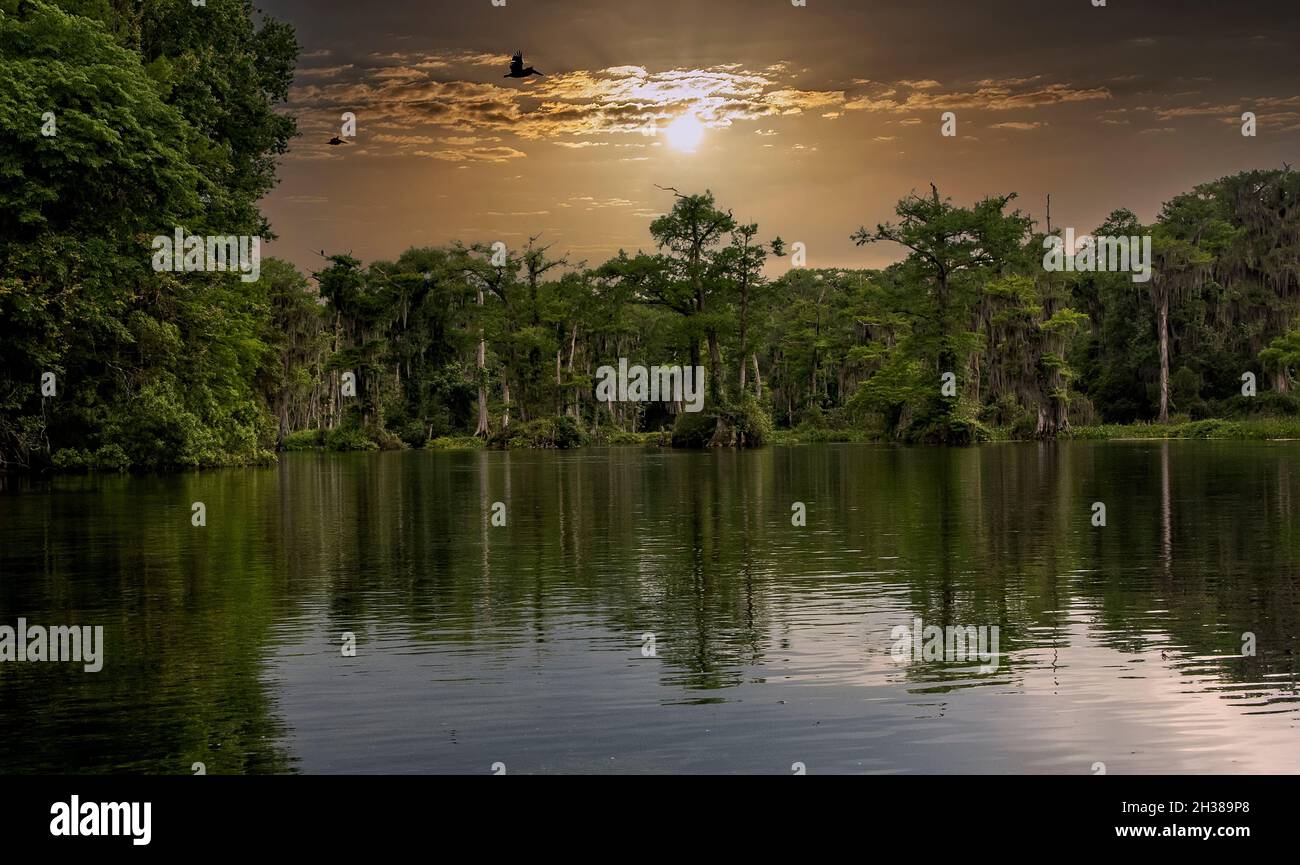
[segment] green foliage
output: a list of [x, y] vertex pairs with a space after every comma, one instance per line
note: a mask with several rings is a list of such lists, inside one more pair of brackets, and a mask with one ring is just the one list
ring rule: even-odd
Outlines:
[[[213, 3], [202, 16], [177, 16], [171, 4], [25, 0], [0, 0], [0, 444], [0, 466], [121, 469], [238, 464], [266, 460], [274, 448], [356, 450], [405, 447], [574, 447], [587, 442], [752, 447], [771, 441], [884, 439], [951, 443], [1070, 434], [1071, 423], [1123, 423], [1161, 418], [1257, 420], [1300, 416], [1300, 400], [1291, 395], [1300, 361], [1299, 174], [1291, 171], [1248, 171], [1207, 183], [1168, 201], [1152, 226], [1116, 209], [1094, 235], [1153, 236], [1155, 275], [1147, 287], [1136, 287], [1127, 273], [1046, 273], [1042, 266], [1043, 236], [1005, 194], [961, 206], [932, 189], [898, 201], [894, 220], [851, 235], [858, 244], [891, 243], [903, 259], [880, 271], [793, 267], [771, 280], [764, 271], [788, 250], [704, 193], [663, 192], [669, 211], [649, 224], [648, 251], [623, 252], [596, 267], [571, 262], [534, 238], [501, 258], [486, 243], [410, 248], [392, 262], [327, 255], [313, 285], [288, 263], [267, 259], [255, 284], [224, 273], [158, 273], [150, 267], [149, 238], [183, 226], [190, 234], [271, 234], [258, 208], [295, 125], [275, 107], [287, 96], [298, 49], [293, 31], [238, 0]], [[668, 402], [596, 401], [597, 371], [621, 361], [646, 366], [703, 367], [707, 372], [704, 411]], [[1234, 427], [1175, 425], [1180, 435], [1245, 435]], [[1257, 397], [1239, 397], [1243, 371], [1261, 376]], [[42, 136], [40, 117], [55, 110], [58, 135]], [[58, 377], [54, 399], [39, 393], [45, 371]], [[950, 373], [957, 393], [940, 391]]]
[[1017, 415], [1008, 430], [1008, 434], [1011, 439], [1021, 441], [1034, 439], [1037, 435], [1036, 419], [1028, 413], [1022, 413]]
[[829, 428], [817, 428], [801, 426], [793, 430], [783, 430], [773, 429], [767, 440], [770, 444], [784, 445], [792, 444], [868, 442], [879, 441], [882, 437], [881, 433], [857, 429]]
[[1231, 421], [1216, 419], [1168, 424], [1157, 424], [1103, 425], [1073, 428], [1069, 437], [1082, 440], [1163, 439], [1223, 439], [1246, 440], [1300, 440], [1300, 419], [1268, 418]]
[[1290, 393], [1278, 393], [1264, 390], [1253, 397], [1248, 397], [1238, 394], [1224, 400], [1215, 401], [1209, 405], [1209, 409], [1215, 416], [1239, 419], [1267, 417], [1300, 417], [1300, 396]]
[[1264, 370], [1274, 374], [1289, 384], [1293, 382], [1296, 368], [1300, 365], [1300, 330], [1291, 330], [1286, 333], [1274, 338], [1268, 346], [1259, 353], [1259, 360]]
[[648, 446], [657, 446], [663, 441], [663, 432], [650, 432], [636, 433], [615, 429], [601, 429], [593, 439], [601, 444], [614, 446], [625, 445]]
[[961, 404], [954, 408], [936, 401], [931, 403], [932, 411], [919, 413], [903, 433], [902, 438], [908, 443], [967, 445], [991, 440], [991, 433], [974, 415], [971, 405]]
[[88, 467], [91, 460], [91, 454], [85, 450], [73, 448], [65, 448], [55, 452], [52, 457], [52, 465], [59, 470], [68, 471], [84, 470]]
[[106, 445], [92, 452], [84, 449], [66, 448], [55, 452], [52, 458], [52, 465], [62, 471], [81, 471], [92, 470], [126, 472], [133, 465], [130, 458], [119, 445]]
[[683, 412], [678, 415], [671, 434], [671, 443], [674, 448], [706, 448], [712, 440], [718, 425], [718, 417], [716, 413], [705, 411], [699, 412]]
[[1242, 428], [1233, 422], [1216, 419], [1205, 420], [1181, 424], [1176, 426], [1179, 431], [1179, 437], [1184, 438], [1206, 439], [1221, 438], [1240, 438], [1244, 437]]
[[500, 448], [532, 448], [567, 449], [581, 446], [588, 439], [572, 417], [561, 416], [550, 418], [542, 418], [519, 424], [513, 424], [508, 428], [496, 431], [488, 440], [490, 446]]
[[671, 446], [680, 448], [727, 447], [762, 447], [772, 435], [772, 425], [769, 415], [752, 395], [744, 394], [732, 403], [710, 408], [707, 404], [701, 412], [684, 412], [678, 415], [671, 434]]
[[771, 420], [766, 411], [752, 395], [746, 393], [730, 406], [720, 413], [720, 423], [729, 428], [727, 446], [752, 447], [762, 447], [770, 437], [772, 428]]
[[174, 467], [203, 467], [268, 461], [272, 456], [259, 445], [271, 439], [270, 419], [255, 406], [243, 403], [226, 404], [214, 402], [203, 407], [203, 411], [195, 411], [181, 393], [178, 383], [161, 378], [144, 386], [107, 417], [102, 428], [102, 438], [109, 444], [118, 446], [128, 457], [133, 467], [147, 469]]
[[[254, 27], [250, 3], [217, 3], [202, 24], [179, 25], [165, 4], [48, 3], [25, 0], [23, 16], [6, 0], [0, 18], [0, 238], [0, 465], [41, 466], [66, 450], [59, 467], [152, 468], [248, 463], [268, 459], [275, 437], [260, 379], [270, 353], [265, 286], [222, 273], [159, 273], [152, 271], [149, 239], [182, 226], [191, 234], [262, 234], [265, 227], [255, 205], [273, 182], [273, 164], [294, 126], [272, 106], [285, 95], [296, 51], [291, 31], [272, 20]], [[56, 373], [58, 396], [42, 399], [38, 388], [42, 372]], [[56, 135], [42, 135], [46, 111], [53, 111]]]
[[285, 451], [298, 451], [318, 449], [325, 446], [326, 438], [325, 431], [318, 429], [305, 429], [290, 433], [281, 439], [281, 449]]
[[338, 452], [379, 450], [380, 446], [371, 432], [360, 427], [348, 425], [335, 428], [329, 431], [325, 437], [325, 446], [327, 450]]
[[470, 450], [481, 449], [484, 445], [483, 439], [472, 436], [444, 436], [428, 440], [423, 447], [432, 450]]
[[132, 463], [128, 455], [117, 445], [106, 445], [97, 449], [87, 461], [89, 467], [102, 470], [123, 472], [130, 468]]

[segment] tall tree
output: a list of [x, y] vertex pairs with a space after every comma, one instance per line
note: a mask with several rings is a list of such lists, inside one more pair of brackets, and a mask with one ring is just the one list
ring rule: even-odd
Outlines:
[[[721, 297], [720, 285], [709, 278], [713, 250], [736, 225], [731, 213], [717, 208], [712, 193], [685, 195], [671, 189], [676, 199], [671, 212], [652, 221], [650, 231], [659, 249], [669, 252], [662, 274], [666, 279], [650, 286], [651, 297], [664, 305], [687, 316], [692, 331], [700, 330], [708, 347], [710, 376], [709, 391], [715, 402], [724, 398], [726, 391], [722, 376], [723, 368], [719, 332], [725, 320], [722, 310], [716, 309], [712, 301]], [[691, 364], [699, 365], [698, 335], [691, 342]]]

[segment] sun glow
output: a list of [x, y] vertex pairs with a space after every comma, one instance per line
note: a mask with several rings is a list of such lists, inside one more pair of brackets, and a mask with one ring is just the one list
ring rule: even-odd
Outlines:
[[674, 119], [666, 128], [665, 132], [670, 146], [676, 150], [688, 153], [694, 152], [699, 145], [704, 135], [705, 127], [695, 115], [687, 114]]

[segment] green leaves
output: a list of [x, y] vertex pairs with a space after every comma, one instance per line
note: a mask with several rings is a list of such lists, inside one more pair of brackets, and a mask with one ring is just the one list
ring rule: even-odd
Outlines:
[[[151, 466], [208, 465], [266, 459], [275, 433], [256, 384], [269, 348], [262, 323], [270, 313], [263, 286], [220, 273], [155, 273], [151, 267], [150, 238], [182, 226], [191, 234], [258, 234], [264, 224], [255, 204], [272, 183], [273, 154], [282, 150], [292, 122], [275, 116], [272, 103], [292, 65], [292, 34], [278, 28], [258, 39], [247, 3], [220, 3], [203, 31], [162, 37], [176, 17], [156, 3], [30, 2], [24, 19], [0, 13], [0, 271], [0, 392], [11, 396], [0, 407], [0, 462], [39, 465], [61, 449], [91, 456], [63, 463]], [[44, 369], [59, 372], [60, 396], [42, 403], [32, 386]], [[44, 426], [40, 437], [31, 436], [33, 417]]]

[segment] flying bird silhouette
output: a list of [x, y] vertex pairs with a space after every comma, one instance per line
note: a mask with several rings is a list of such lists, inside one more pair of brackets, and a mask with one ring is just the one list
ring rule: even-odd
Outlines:
[[513, 56], [510, 65], [510, 70], [508, 74], [502, 77], [513, 78], [526, 78], [532, 75], [542, 76], [543, 75], [531, 66], [524, 67], [523, 62], [523, 55], [522, 51], [517, 51]]
[[329, 140], [328, 145], [335, 146], [348, 143], [336, 136]]

